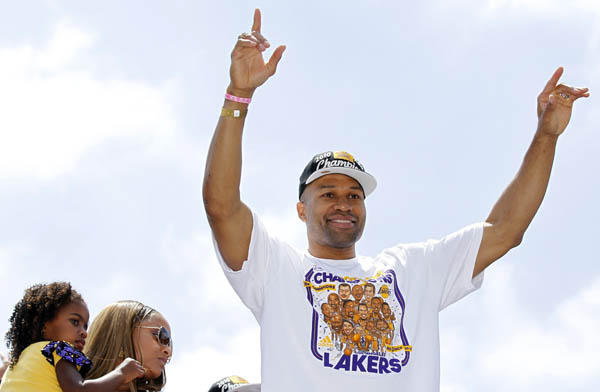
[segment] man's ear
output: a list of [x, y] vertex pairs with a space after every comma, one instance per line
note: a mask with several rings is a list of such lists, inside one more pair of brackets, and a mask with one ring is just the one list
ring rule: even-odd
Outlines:
[[305, 205], [303, 201], [299, 201], [297, 204], [297, 213], [299, 218], [304, 222], [306, 222], [306, 218]]

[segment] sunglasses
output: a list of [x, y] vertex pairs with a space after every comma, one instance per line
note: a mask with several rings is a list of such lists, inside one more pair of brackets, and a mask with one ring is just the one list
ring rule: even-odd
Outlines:
[[157, 327], [147, 326], [136, 326], [136, 328], [150, 329], [154, 330], [152, 333], [157, 339], [160, 344], [167, 347], [171, 349], [173, 348], [173, 342], [168, 330], [162, 326]]

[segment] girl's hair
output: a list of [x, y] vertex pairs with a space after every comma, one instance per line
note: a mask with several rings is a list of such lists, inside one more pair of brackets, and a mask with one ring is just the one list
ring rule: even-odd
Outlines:
[[[94, 364], [91, 370], [86, 374], [86, 379], [93, 379], [101, 377], [115, 369], [122, 360], [128, 357], [135, 358], [143, 363], [143, 358], [136, 358], [133, 336], [134, 328], [155, 314], [159, 314], [156, 310], [137, 301], [126, 300], [114, 303], [104, 308], [95, 318], [90, 327], [84, 353]], [[136, 392], [135, 382], [130, 382], [130, 391]]]
[[10, 324], [10, 328], [5, 337], [6, 342], [9, 349], [10, 365], [11, 369], [16, 364], [22, 351], [31, 344], [44, 340], [43, 333], [43, 329], [46, 323], [54, 318], [61, 307], [70, 303], [79, 301], [83, 302], [83, 299], [79, 293], [71, 287], [70, 282], [54, 282], [49, 284], [37, 284], [26, 289], [23, 298], [17, 303], [9, 320]]

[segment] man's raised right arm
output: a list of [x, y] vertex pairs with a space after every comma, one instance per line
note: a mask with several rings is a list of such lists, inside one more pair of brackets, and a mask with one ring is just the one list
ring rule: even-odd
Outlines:
[[[242, 133], [248, 104], [229, 100], [225, 100], [223, 108], [224, 112], [218, 121], [208, 153], [204, 176], [203, 197], [208, 220], [222, 256], [228, 266], [233, 270], [240, 270], [244, 261], [248, 258], [248, 252], [253, 223], [250, 209], [241, 201], [239, 188], [240, 184], [242, 159]], [[251, 98], [255, 90], [274, 74], [278, 63], [286, 46], [279, 46], [273, 53], [267, 63], [264, 62], [262, 54], [271, 44], [261, 35], [261, 15], [258, 9], [254, 12], [254, 20], [251, 33], [244, 33], [239, 36], [231, 55], [230, 82], [226, 93], [243, 98]], [[235, 117], [232, 111], [239, 111]]]

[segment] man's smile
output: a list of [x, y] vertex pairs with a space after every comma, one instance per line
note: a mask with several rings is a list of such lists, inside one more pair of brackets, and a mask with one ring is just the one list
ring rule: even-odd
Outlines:
[[351, 228], [355, 226], [356, 222], [356, 218], [352, 216], [346, 215], [341, 215], [337, 214], [329, 217], [326, 220], [327, 223], [332, 226], [342, 228]]

